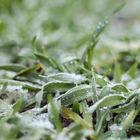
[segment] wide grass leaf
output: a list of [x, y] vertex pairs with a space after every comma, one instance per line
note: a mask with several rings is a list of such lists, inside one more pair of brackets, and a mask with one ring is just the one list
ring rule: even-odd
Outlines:
[[38, 91], [42, 88], [40, 86], [36, 85], [26, 82], [19, 81], [13, 80], [4, 79], [0, 79], [0, 85], [5, 85], [3, 84], [8, 83], [8, 85], [13, 86], [21, 86], [26, 89], [33, 91]]
[[0, 70], [5, 70], [9, 71], [18, 72], [26, 68], [25, 66], [17, 64], [8, 64], [6, 65], [0, 65]]
[[112, 86], [112, 89], [116, 91], [121, 92], [128, 93], [129, 91], [129, 90], [126, 86], [121, 83], [120, 84], [116, 84]]
[[90, 97], [94, 94], [92, 91], [91, 86], [87, 85], [79, 85], [81, 86], [77, 86], [67, 91], [67, 92], [58, 98], [61, 99], [61, 101], [62, 105], [63, 105], [67, 106], [79, 101], [81, 101]]
[[59, 133], [62, 129], [62, 126], [60, 118], [60, 102], [55, 100], [51, 99], [51, 95], [48, 99], [49, 100], [48, 109], [49, 118], [52, 123], [53, 123], [56, 128], [56, 129]]
[[73, 83], [58, 81], [52, 81], [47, 83], [43, 86], [43, 92], [46, 94], [54, 93], [58, 92], [61, 93], [59, 92], [64, 92], [70, 89], [76, 85]]
[[90, 107], [89, 107], [88, 111], [90, 112], [88, 113], [93, 113], [97, 108], [102, 107], [109, 107], [117, 105], [125, 101], [126, 98], [124, 96], [116, 94], [112, 95], [105, 96], [104, 98], [103, 98], [99, 100], [93, 105]]

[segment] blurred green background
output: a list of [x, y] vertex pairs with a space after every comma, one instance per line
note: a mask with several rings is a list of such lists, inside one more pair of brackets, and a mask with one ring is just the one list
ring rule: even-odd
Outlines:
[[119, 0], [67, 0], [0, 0], [0, 56], [1, 64], [21, 62], [26, 64], [30, 64], [33, 60], [31, 45], [32, 47], [32, 39], [36, 36], [42, 46], [48, 48], [48, 52], [58, 59], [62, 60], [66, 57], [74, 54], [75, 56], [79, 57], [84, 49], [88, 44], [90, 39], [89, 39], [97, 25], [101, 21], [107, 16], [109, 16], [116, 7], [124, 2], [126, 3], [125, 7], [111, 19], [110, 23], [108, 27], [102, 36], [99, 44], [96, 50], [94, 63], [98, 65], [104, 65], [104, 61], [112, 61], [112, 57], [114, 57], [118, 52], [123, 51], [128, 51], [136, 49], [140, 47], [140, 30], [139, 26], [140, 20], [140, 0], [129, 0], [125, 1]]

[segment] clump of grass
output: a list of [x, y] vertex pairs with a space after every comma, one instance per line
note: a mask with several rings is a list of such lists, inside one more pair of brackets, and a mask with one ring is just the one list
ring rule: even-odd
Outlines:
[[[40, 140], [54, 140], [58, 139], [75, 140], [106, 140], [104, 139], [110, 140], [139, 139], [140, 132], [139, 107], [140, 102], [139, 89], [140, 85], [139, 80], [139, 57], [138, 52], [133, 51], [133, 53], [119, 51], [118, 53], [114, 53], [115, 61], [103, 62], [107, 64], [103, 66], [98, 59], [98, 67], [95, 65], [93, 60], [99, 57], [95, 58], [97, 51], [98, 55], [102, 55], [105, 47], [96, 50], [97, 45], [100, 36], [103, 32], [108, 24], [110, 17], [102, 21], [93, 33], [90, 41], [89, 35], [80, 37], [79, 36], [78, 45], [72, 43], [73, 47], [68, 46], [64, 49], [63, 45], [67, 45], [67, 40], [60, 42], [58, 37], [62, 31], [60, 23], [58, 24], [55, 20], [59, 20], [54, 16], [52, 20], [49, 16], [51, 24], [48, 23], [46, 31], [48, 35], [52, 33], [52, 36], [49, 36], [48, 43], [44, 45], [36, 36], [33, 38], [25, 31], [25, 27], [19, 28], [22, 26], [18, 23], [17, 31], [23, 31], [23, 35], [19, 40], [16, 38], [17, 43], [13, 44], [6, 41], [0, 48], [6, 58], [11, 49], [10, 59], [0, 65], [0, 93], [0, 139], [9, 140], [22, 140], [27, 139]], [[71, 9], [76, 10], [74, 4], [79, 4], [79, 2], [67, 2], [61, 1], [60, 7], [65, 14], [66, 14], [63, 20], [63, 27], [69, 24], [71, 28], [68, 32], [73, 38], [77, 35], [80, 35], [77, 27], [71, 17]], [[25, 15], [25, 19], [31, 24], [35, 20], [33, 15], [36, 9], [42, 13], [44, 9], [40, 10], [41, 3], [36, 2], [34, 7], [27, 7], [24, 1], [11, 3], [7, 1], [6, 7], [13, 12], [17, 8], [17, 12], [18, 8], [22, 7], [29, 10], [31, 15], [28, 18], [27, 14], [22, 11]], [[53, 6], [52, 3], [46, 2], [50, 7], [48, 12], [58, 14], [62, 12], [55, 4], [56, 10]], [[90, 7], [91, 1], [89, 1], [87, 5], [82, 7], [82, 10], [88, 10], [90, 14]], [[111, 17], [123, 7], [121, 5], [111, 13]], [[66, 53], [70, 55], [66, 59], [61, 55]], [[5, 38], [8, 34], [3, 30], [2, 36]], [[70, 52], [77, 52], [78, 56]], [[3, 23], [0, 22], [0, 30]], [[45, 23], [43, 20], [39, 25]], [[27, 45], [31, 44], [29, 48], [25, 46]], [[72, 9], [69, 4], [73, 5]], [[76, 35], [72, 36], [75, 31]], [[84, 51], [81, 50], [84, 46]], [[81, 4], [85, 3], [83, 0]], [[111, 56], [108, 57], [112, 60]], [[12, 62], [9, 64], [6, 62]]]

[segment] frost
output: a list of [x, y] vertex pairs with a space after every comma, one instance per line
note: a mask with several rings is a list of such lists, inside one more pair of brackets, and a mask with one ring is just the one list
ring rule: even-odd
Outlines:
[[[25, 92], [25, 91], [22, 86], [18, 86], [12, 85], [13, 86], [9, 85], [6, 87], [6, 91], [9, 92], [13, 92], [17, 91], [21, 93]], [[1, 84], [0, 89], [1, 91], [3, 87], [3, 86]]]
[[128, 74], [124, 74], [122, 77], [122, 81], [127, 81], [131, 79], [131, 78]]
[[44, 128], [53, 129], [54, 127], [53, 126], [48, 119], [48, 115], [45, 113], [43, 114], [41, 114], [37, 116], [33, 117], [31, 125], [34, 127], [40, 128]]
[[7, 115], [11, 115], [13, 111], [12, 107], [8, 104], [5, 102], [1, 100], [0, 101], [0, 117], [7, 116]]
[[22, 86], [8, 86], [7, 89], [7, 91], [11, 92], [16, 91], [22, 91], [22, 89], [23, 91]]
[[68, 56], [64, 59], [63, 57], [63, 62], [61, 63], [72, 62], [74, 60], [78, 59], [77, 58], [76, 56]]
[[110, 125], [110, 128], [112, 132], [121, 131], [123, 128], [122, 127], [115, 124], [114, 123], [111, 127]]
[[71, 73], [60, 73], [56, 74], [53, 74], [48, 76], [48, 78], [50, 81], [53, 80], [57, 80], [65, 82], [76, 83], [74, 84], [79, 84], [85, 81], [86, 80], [85, 76], [79, 74]]
[[77, 75], [73, 73], [74, 74], [70, 74], [70, 78], [72, 78], [69, 80], [74, 81], [75, 84], [78, 84], [82, 82], [83, 81], [85, 81], [85, 77], [80, 75]]
[[125, 139], [127, 136], [125, 131], [122, 126], [118, 126], [117, 124], [112, 124], [114, 125], [110, 126], [110, 131], [111, 129], [112, 133], [111, 137], [106, 140], [125, 140]]
[[133, 81], [131, 81], [126, 85], [131, 89], [136, 89], [138, 87], [138, 83]]
[[53, 130], [54, 128], [54, 127], [51, 123], [48, 118], [48, 114], [46, 113], [38, 115], [35, 116], [33, 115], [34, 116], [27, 114], [29, 115], [21, 116], [20, 115], [20, 119], [24, 122], [24, 124], [30, 127], [36, 128], [40, 128]]

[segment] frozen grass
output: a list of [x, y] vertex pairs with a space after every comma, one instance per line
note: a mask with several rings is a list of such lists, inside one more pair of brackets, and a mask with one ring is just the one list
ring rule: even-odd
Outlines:
[[140, 78], [139, 49], [140, 43], [139, 16], [140, 2], [137, 0], [129, 0], [124, 7], [123, 3], [126, 1], [106, 0], [97, 0], [76, 0], [67, 1], [61, 0], [42, 1], [32, 0], [16, 0], [11, 2], [10, 0], [1, 0], [0, 5], [0, 57], [1, 61], [0, 68], [0, 140], [84, 140], [140, 140], [140, 121], [139, 117], [140, 107]]

